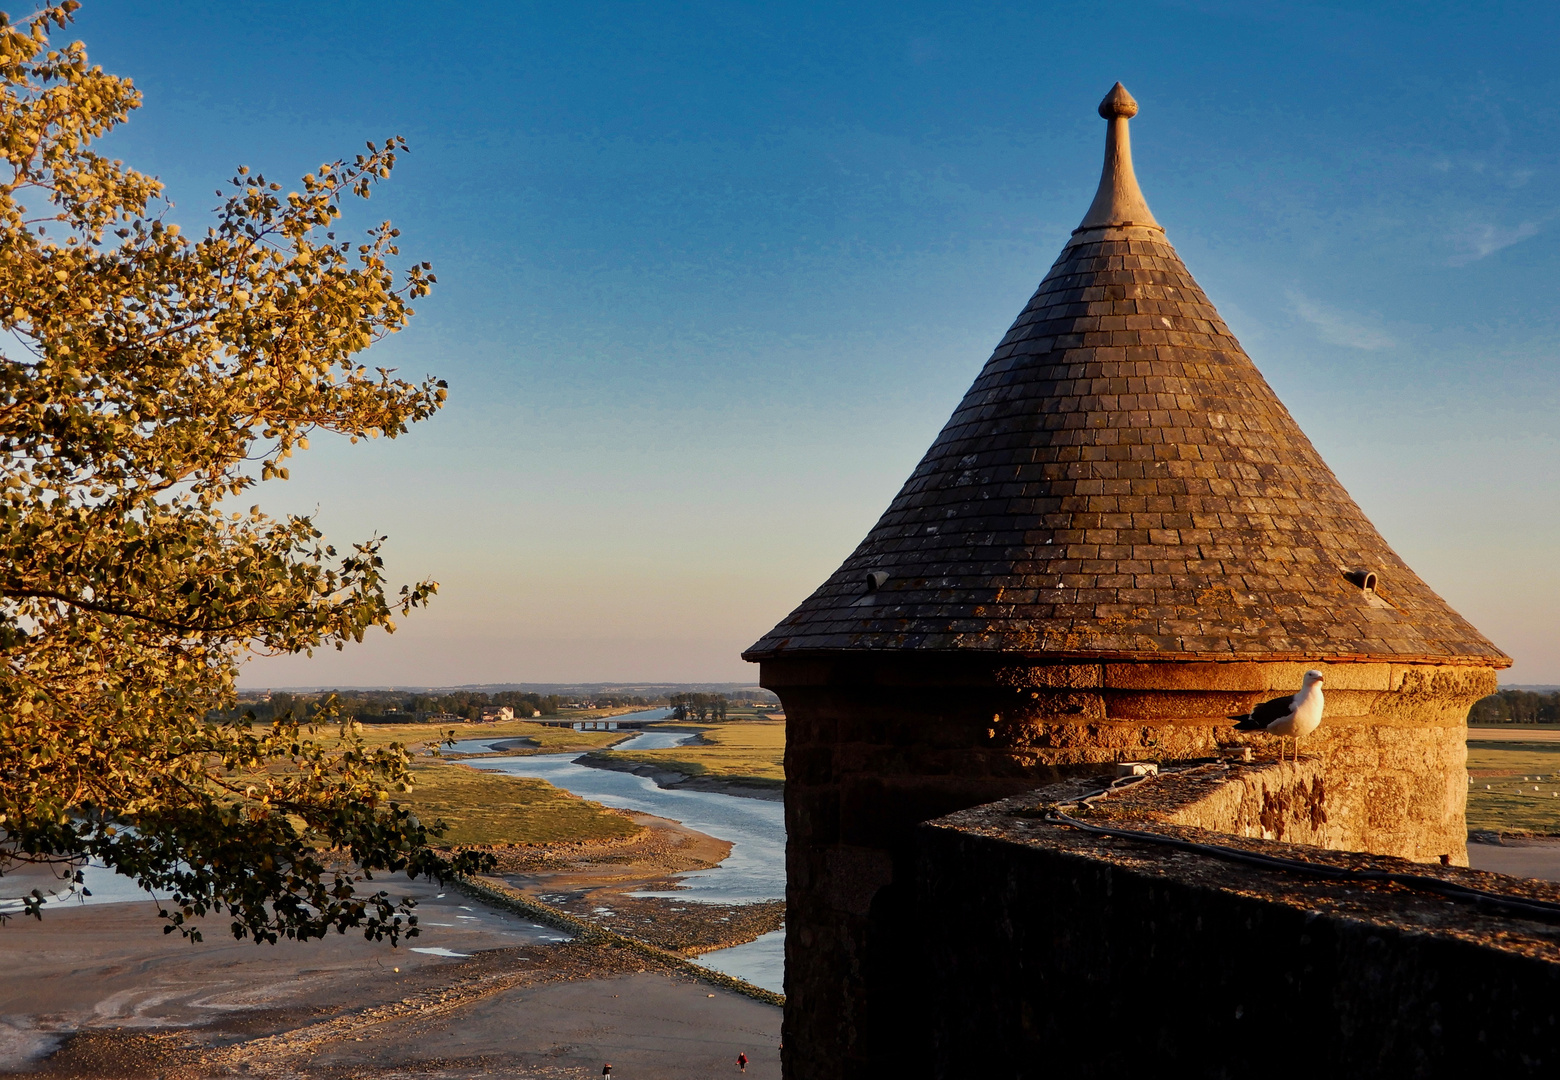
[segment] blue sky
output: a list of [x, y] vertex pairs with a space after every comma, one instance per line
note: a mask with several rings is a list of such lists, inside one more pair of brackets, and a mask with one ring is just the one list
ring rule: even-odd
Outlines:
[[1117, 78], [1141, 103], [1132, 133], [1138, 175], [1153, 211], [1234, 332], [1365, 511], [1413, 568], [1518, 661], [1505, 682], [1560, 683], [1560, 307], [1560, 8], [1550, 5], [1045, 4], [999, 5], [196, 3], [90, 0], [75, 24], [97, 64], [135, 79], [147, 104], [110, 142], [112, 153], [166, 181], [181, 224], [199, 226], [238, 162], [283, 181], [390, 133], [408, 137], [413, 151], [357, 221], [395, 220], [407, 256], [433, 261], [440, 283], [408, 330], [375, 349], [377, 361], [450, 381], [450, 406], [404, 439], [350, 447], [322, 439], [262, 495], [269, 510], [311, 511], [339, 542], [388, 532], [390, 572], [442, 582], [430, 611], [339, 655], [253, 661], [248, 685], [752, 679], [738, 654], [832, 571], [881, 513], [1084, 214], [1097, 181], [1104, 129], [1093, 108]]

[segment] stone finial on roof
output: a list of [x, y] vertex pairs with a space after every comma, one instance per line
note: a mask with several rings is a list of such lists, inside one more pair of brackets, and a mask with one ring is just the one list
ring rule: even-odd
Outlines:
[[1128, 120], [1138, 113], [1138, 104], [1118, 81], [1099, 105], [1099, 115], [1108, 121], [1104, 164], [1097, 194], [1075, 234], [1086, 230], [1117, 226], [1159, 227], [1142, 194], [1133, 170]]

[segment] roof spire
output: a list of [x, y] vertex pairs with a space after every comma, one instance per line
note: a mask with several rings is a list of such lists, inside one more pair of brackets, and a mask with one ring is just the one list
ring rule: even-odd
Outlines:
[[1099, 105], [1099, 113], [1108, 123], [1104, 164], [1097, 193], [1077, 232], [1113, 226], [1135, 225], [1159, 228], [1139, 188], [1132, 165], [1128, 120], [1138, 112], [1138, 104], [1118, 81]]

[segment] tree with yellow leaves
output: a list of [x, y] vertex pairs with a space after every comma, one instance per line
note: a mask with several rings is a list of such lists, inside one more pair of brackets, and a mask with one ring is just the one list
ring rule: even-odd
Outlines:
[[318, 429], [357, 438], [400, 435], [444, 402], [443, 382], [411, 383], [358, 362], [365, 348], [403, 326], [434, 280], [425, 262], [395, 274], [396, 231], [387, 223], [354, 240], [333, 233], [344, 199], [366, 198], [406, 148], [398, 137], [310, 173], [292, 193], [240, 167], [207, 229], [196, 237], [170, 222], [159, 182], [91, 149], [141, 102], [132, 82], [89, 66], [84, 45], [50, 46], [79, 4], [69, 0], [16, 22], [0, 15], [0, 529], [0, 874], [23, 861], [71, 868], [90, 858], [122, 871], [163, 896], [167, 928], [200, 937], [192, 918], [227, 913], [234, 936], [306, 938], [355, 927], [376, 939], [416, 932], [409, 906], [363, 884], [375, 871], [444, 876], [474, 868], [473, 857], [444, 858], [429, 848], [429, 830], [394, 801], [411, 779], [403, 747], [368, 749], [348, 725], [304, 729], [288, 717], [265, 727], [207, 719], [233, 701], [235, 676], [245, 655], [336, 648], [426, 602], [436, 585], [425, 581], [388, 597], [376, 538], [338, 554], [308, 519], [232, 510], [257, 482], [288, 476], [285, 462]]

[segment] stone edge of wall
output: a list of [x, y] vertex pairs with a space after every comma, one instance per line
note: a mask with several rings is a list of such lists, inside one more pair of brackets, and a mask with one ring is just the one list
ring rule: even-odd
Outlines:
[[[1264, 1030], [1259, 1046], [1288, 1044], [1287, 1016], [1263, 1015], [1252, 1002], [1289, 997], [1313, 969], [1335, 973], [1316, 994], [1312, 1023], [1350, 1014], [1388, 1018], [1380, 1033], [1356, 1029], [1346, 1046], [1305, 1045], [1300, 1056], [1376, 1055], [1356, 1076], [1418, 1075], [1417, 1053], [1462, 1061], [1489, 1036], [1506, 1040], [1499, 1057], [1525, 1075], [1523, 1060], [1553, 1066], [1560, 1057], [1560, 926], [1496, 913], [1427, 892], [1316, 879], [1127, 839], [1100, 837], [1043, 820], [1056, 798], [1076, 797], [1083, 785], [1071, 784], [1002, 800], [923, 824], [916, 831], [916, 902], [922, 915], [973, 923], [986, 941], [960, 940], [964, 953], [929, 942], [927, 1024], [936, 1029], [940, 1053], [1000, 1074], [1012, 1062], [972, 1060], [991, 1047], [1016, 1046], [1031, 1037], [1030, 1020], [1073, 1008], [1079, 995], [1128, 1015], [1155, 1000], [1136, 1036], [1170, 1054], [1207, 1052], [1210, 1061], [1251, 1065], [1249, 1030]], [[1096, 823], [1327, 865], [1424, 875], [1518, 898], [1560, 903], [1560, 884], [1220, 833], [1129, 814], [1095, 815]], [[1048, 1064], [1078, 1066], [1078, 1076], [1109, 1075], [1100, 1049], [1057, 1046]], [[1183, 978], [1206, 1027], [1190, 1031], [1154, 1014], [1192, 1008], [1173, 994]], [[1066, 1024], [1016, 1053], [1036, 1053], [1045, 1039], [1073, 1038]], [[1437, 1016], [1404, 1013], [1413, 1002], [1430, 1002]]]

